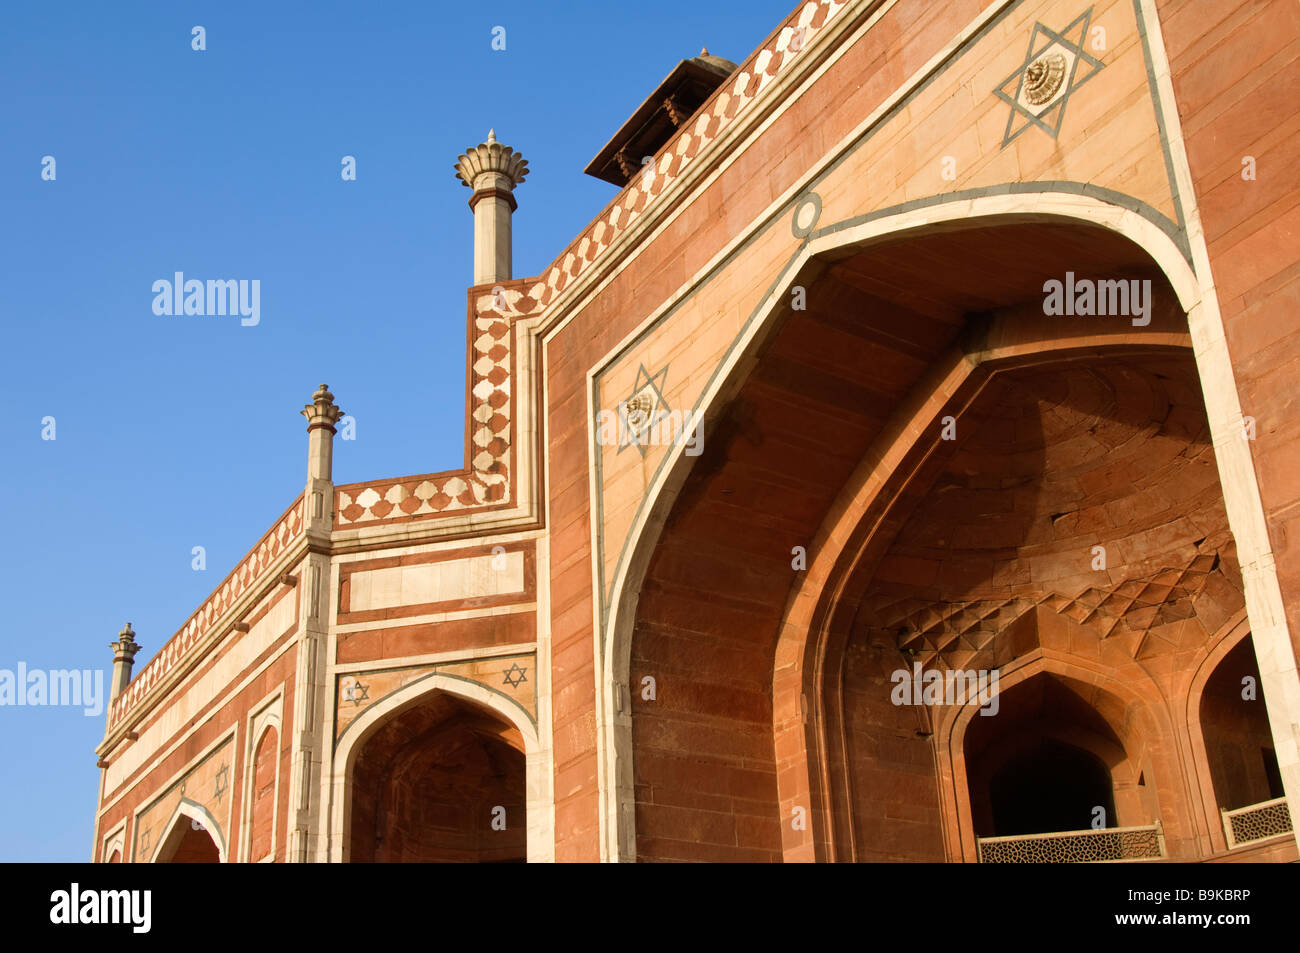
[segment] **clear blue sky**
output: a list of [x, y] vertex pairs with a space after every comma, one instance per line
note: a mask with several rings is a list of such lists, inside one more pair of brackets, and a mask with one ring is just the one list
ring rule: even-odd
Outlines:
[[[144, 646], [136, 669], [171, 635], [303, 488], [306, 462], [305, 423], [296, 413], [324, 381], [357, 422], [357, 440], [336, 445], [335, 479], [345, 482], [455, 468], [463, 463], [465, 288], [472, 276], [472, 217], [451, 164], [492, 128], [531, 163], [515, 219], [515, 274], [537, 275], [616, 193], [614, 187], [582, 174], [587, 162], [673, 65], [707, 44], [711, 52], [741, 62], [794, 7], [794, 0], [659, 0], [655, 3], [223, 3], [5, 3], [0, 9], [0, 390], [0, 595], [0, 670], [101, 668], [108, 683], [111, 638], [128, 619]], [[0, 860], [85, 860], [90, 856], [98, 780], [93, 754], [105, 721], [70, 708], [0, 707]], [[257, 278], [261, 281], [260, 325], [242, 328], [237, 317], [156, 317], [151, 284], [179, 270], [198, 278]], [[339, 178], [343, 155], [357, 157], [357, 181]], [[206, 27], [206, 52], [191, 50], [192, 26]], [[206, 547], [207, 571], [191, 570], [192, 547]], [[492, 27], [506, 27], [506, 51], [491, 50]], [[43, 181], [41, 162], [53, 155], [57, 179]], [[40, 439], [46, 416], [55, 417], [55, 441]]]

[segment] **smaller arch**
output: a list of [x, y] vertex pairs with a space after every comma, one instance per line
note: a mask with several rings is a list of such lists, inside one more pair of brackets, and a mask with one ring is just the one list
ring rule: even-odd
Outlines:
[[525, 797], [527, 817], [527, 861], [546, 862], [554, 859], [554, 810], [548, 750], [543, 748], [536, 726], [528, 712], [514, 700], [479, 683], [448, 674], [435, 672], [422, 677], [378, 700], [346, 727], [336, 743], [331, 781], [330, 834], [329, 859], [334, 862], [347, 862], [349, 852], [348, 833], [351, 825], [352, 781], [357, 757], [366, 742], [388, 719], [433, 694], [440, 692], [488, 709], [505, 720], [518, 731], [523, 741], [525, 761]]
[[122, 863], [125, 855], [125, 824], [105, 839], [100, 858], [103, 863]]
[[168, 851], [174, 851], [187, 832], [187, 827], [193, 831], [191, 824], [198, 823], [217, 849], [218, 862], [225, 863], [227, 858], [226, 840], [216, 819], [203, 805], [183, 797], [164, 828], [166, 832], [157, 842], [149, 862], [154, 863], [166, 862], [163, 858]]
[[249, 793], [242, 797], [240, 808], [239, 842], [236, 849], [239, 857], [243, 862], [255, 862], [265, 859], [273, 859], [282, 848], [280, 831], [281, 757], [276, 757], [271, 826], [271, 843], [269, 853], [263, 852], [260, 857], [255, 855], [253, 842], [254, 812], [257, 802], [255, 777], [256, 755], [268, 731], [274, 730], [277, 735], [277, 746], [283, 747], [285, 740], [282, 718], [283, 693], [278, 689], [261, 703], [249, 719], [249, 728], [245, 735], [245, 751], [243, 761], [243, 791]]
[[[868, 560], [881, 537], [877, 532], [899, 509], [909, 486], [935, 454], [933, 435], [945, 414], [965, 414], [998, 379], [1037, 366], [1049, 366], [1068, 359], [1105, 354], [1115, 359], [1141, 359], [1190, 354], [1192, 340], [1185, 332], [1166, 329], [1145, 337], [1126, 330], [1103, 342], [1086, 345], [1081, 337], [1018, 341], [1011, 329], [1027, 324], [1018, 311], [991, 320], [988, 333], [977, 349], [964, 342], [945, 353], [918, 390], [922, 396], [903, 408], [845, 484], [810, 547], [810, 563], [791, 588], [778, 638], [772, 685], [774, 734], [794, 753], [779, 775], [781, 814], [786, 817], [795, 804], [812, 802], [814, 822], [803, 832], [782, 827], [786, 860], [835, 856], [828, 791], [831, 783], [825, 750], [835, 742], [819, 737], [828, 709], [818, 685], [837, 682], [830, 662], [847, 638], [852, 616], [835, 618], [857, 602], [848, 585]], [[977, 658], [992, 668], [995, 660], [991, 645]], [[1036, 645], [1037, 631], [1028, 632]]]
[[1184, 735], [1188, 749], [1195, 790], [1199, 797], [1202, 813], [1202, 823], [1208, 837], [1210, 850], [1214, 852], [1227, 851], [1227, 843], [1219, 816], [1212, 778], [1209, 768], [1209, 758], [1200, 721], [1200, 708], [1205, 686], [1220, 663], [1251, 631], [1246, 609], [1242, 608], [1232, 616], [1210, 640], [1188, 686], [1182, 718]]
[[257, 726], [253, 734], [251, 747], [254, 751], [261, 743], [263, 738], [268, 731], [273, 730], [279, 733], [281, 729], [281, 722], [278, 714], [269, 714], [265, 718], [258, 721]]
[[[1145, 773], [1147, 789], [1177, 791], [1178, 769], [1169, 759], [1174, 756], [1172, 728], [1163, 718], [1158, 696], [1151, 697], [1136, 685], [1119, 681], [1102, 672], [1038, 649], [1009, 663], [1000, 674], [998, 691], [1001, 695], [1038, 676], [1049, 675], [1103, 692], [1133, 713], [1128, 725], [1116, 725], [1101, 708], [1093, 707], [1123, 743], [1130, 762], [1140, 775]], [[964, 752], [966, 731], [982, 706], [977, 698], [945, 710], [941, 724], [936, 726], [936, 752], [940, 760], [940, 795], [945, 804], [945, 839], [950, 859], [974, 862], [977, 858], [976, 836]], [[1176, 843], [1185, 835], [1181, 805], [1161, 802], [1152, 804], [1152, 812], [1161, 820], [1170, 843]], [[1132, 770], [1113, 775], [1117, 786], [1132, 783]], [[1132, 730], [1136, 729], [1146, 743], [1129, 751]]]
[[249, 783], [246, 789], [249, 802], [248, 819], [249, 830], [247, 860], [256, 862], [275, 852], [280, 763], [280, 740], [279, 721], [265, 723], [252, 746], [248, 771]]
[[1013, 836], [1084, 829], [1097, 823], [1096, 807], [1103, 808], [1102, 826], [1111, 827], [1146, 822], [1144, 806], [1132, 796], [1140, 773], [1134, 763], [1141, 750], [1131, 752], [1102, 711], [1079, 693], [1080, 683], [1044, 672], [1020, 683], [1005, 699], [1020, 711], [1005, 709], [995, 718], [973, 718], [963, 740], [963, 755], [977, 836]]
[[123, 828], [112, 836], [110, 840], [104, 846], [104, 853], [99, 856], [104, 863], [121, 863], [126, 854], [126, 829]]
[[[1211, 849], [1215, 852], [1227, 851], [1229, 847], [1220, 811], [1246, 806], [1240, 798], [1236, 804], [1223, 787], [1233, 772], [1226, 773], [1221, 763], [1218, 773], [1214, 769], [1215, 761], [1206, 738], [1205, 707], [1207, 690], [1230, 657], [1244, 650], [1243, 643], [1253, 635], [1246, 612], [1243, 608], [1227, 622], [1211, 641], [1189, 685], [1186, 698], [1185, 723], [1186, 736], [1191, 752], [1193, 783], [1198, 789], [1204, 811]], [[1262, 677], [1256, 682], [1257, 700], [1266, 703]], [[1267, 779], [1269, 785], [1282, 782], [1280, 777]], [[1261, 780], [1257, 774], [1252, 784], [1261, 788]], [[1264, 723], [1268, 725], [1268, 717], [1264, 714]], [[1258, 671], [1257, 660], [1252, 657]], [[1271, 731], [1267, 739], [1272, 740]]]

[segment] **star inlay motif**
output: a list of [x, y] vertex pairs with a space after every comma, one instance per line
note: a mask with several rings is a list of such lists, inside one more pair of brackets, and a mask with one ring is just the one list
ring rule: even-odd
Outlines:
[[618, 454], [629, 446], [635, 446], [644, 458], [646, 454], [652, 429], [663, 417], [669, 414], [669, 408], [661, 391], [668, 371], [666, 366], [652, 376], [642, 364], [638, 370], [632, 393], [619, 402], [617, 411], [618, 431]]
[[354, 705], [358, 705], [363, 701], [369, 700], [368, 692], [369, 686], [358, 679], [350, 678], [344, 680], [342, 688], [342, 693], [343, 701], [351, 701]]
[[1103, 67], [1103, 63], [1084, 49], [1093, 8], [1091, 7], [1058, 33], [1036, 22], [1031, 36], [1027, 54], [1019, 66], [999, 84], [994, 94], [1011, 106], [1002, 146], [1006, 146], [1029, 128], [1037, 127], [1055, 139], [1060, 131], [1069, 97]]

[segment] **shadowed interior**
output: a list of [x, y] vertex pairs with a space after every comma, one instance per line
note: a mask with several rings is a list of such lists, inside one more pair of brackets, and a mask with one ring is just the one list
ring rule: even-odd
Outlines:
[[1230, 810], [1284, 796], [1252, 641], [1248, 635], [1222, 659], [1209, 680], [1202, 695], [1199, 714], [1215, 792], [1220, 808]]
[[178, 819], [158, 852], [155, 863], [220, 863], [219, 848], [210, 835], [199, 827], [187, 816], [181, 815]]
[[388, 717], [365, 741], [354, 764], [349, 858], [354, 862], [520, 862], [526, 857], [525, 759], [519, 731], [483, 708], [442, 693], [434, 693]]

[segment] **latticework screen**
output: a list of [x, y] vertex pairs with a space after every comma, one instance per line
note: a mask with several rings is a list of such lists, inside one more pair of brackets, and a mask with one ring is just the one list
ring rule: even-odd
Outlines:
[[1158, 825], [1142, 827], [1119, 828], [979, 839], [979, 859], [985, 863], [1076, 863], [1152, 859], [1163, 856], [1163, 846]]
[[1291, 832], [1293, 828], [1286, 798], [1279, 798], [1274, 800], [1230, 811], [1222, 811], [1225, 831], [1230, 848], [1243, 844]]

